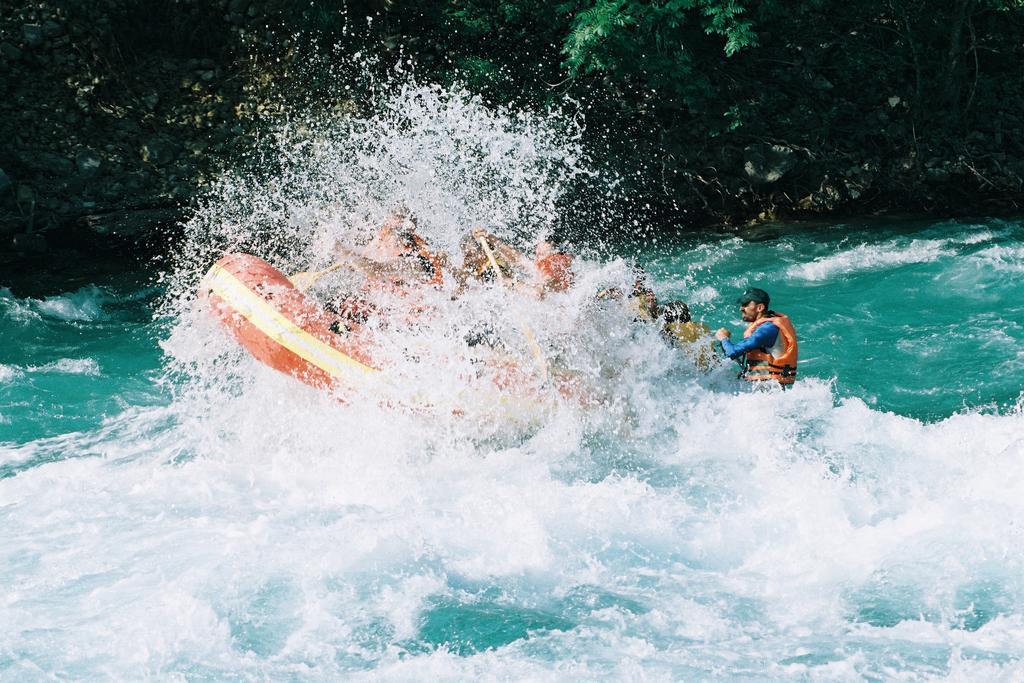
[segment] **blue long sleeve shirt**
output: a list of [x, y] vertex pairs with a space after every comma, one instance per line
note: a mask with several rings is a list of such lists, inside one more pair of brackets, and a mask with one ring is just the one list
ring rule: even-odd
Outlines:
[[736, 359], [751, 350], [771, 348], [776, 342], [779, 332], [778, 326], [771, 322], [766, 322], [757, 327], [749, 337], [734, 344], [729, 337], [722, 340], [722, 347], [727, 357], [731, 359]]

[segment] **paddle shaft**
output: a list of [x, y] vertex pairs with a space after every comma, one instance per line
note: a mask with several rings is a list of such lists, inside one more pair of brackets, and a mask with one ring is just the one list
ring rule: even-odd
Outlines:
[[[513, 316], [527, 340], [529, 348], [540, 368], [543, 381], [547, 380], [549, 373], [548, 364], [531, 328], [513, 308]], [[496, 277], [503, 285], [507, 284], [507, 280], [502, 272], [494, 254], [485, 236], [477, 236], [478, 241], [485, 254]]]
[[345, 261], [340, 261], [320, 271], [306, 272], [295, 273], [288, 278], [300, 292], [305, 292], [318, 280], [325, 275], [338, 269], [346, 265]]

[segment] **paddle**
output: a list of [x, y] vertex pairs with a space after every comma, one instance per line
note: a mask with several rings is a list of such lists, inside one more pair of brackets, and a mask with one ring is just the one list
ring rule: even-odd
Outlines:
[[[542, 381], [546, 382], [549, 376], [549, 370], [547, 362], [539, 345], [530, 327], [513, 308], [512, 312], [516, 322], [527, 340], [530, 350], [538, 364], [542, 374]], [[474, 235], [484, 252], [493, 271], [498, 281], [507, 286], [507, 281], [485, 236], [481, 235]]]
[[299, 291], [304, 293], [318, 280], [325, 275], [338, 269], [346, 265], [346, 261], [340, 261], [320, 271], [302, 272], [296, 273], [288, 277], [288, 278]]

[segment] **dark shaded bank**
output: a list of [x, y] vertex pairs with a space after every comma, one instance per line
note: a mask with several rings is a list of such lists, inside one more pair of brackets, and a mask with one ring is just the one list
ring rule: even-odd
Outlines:
[[11, 259], [68, 247], [148, 245], [158, 250], [205, 185], [226, 166], [259, 162], [259, 136], [290, 110], [369, 111], [373, 104], [359, 96], [358, 75], [340, 79], [333, 63], [362, 50], [383, 70], [400, 58], [414, 62], [420, 79], [463, 84], [497, 104], [527, 107], [559, 106], [567, 116], [585, 115], [590, 147], [630, 200], [622, 211], [665, 226], [898, 211], [945, 215], [1017, 213], [1024, 205], [1024, 10], [1019, 0], [893, 0], [858, 3], [823, 0], [801, 3], [689, 0], [658, 2], [607, 0], [544, 2], [539, 0], [372, 2], [257, 0], [7, 0], [0, 15], [0, 250]]

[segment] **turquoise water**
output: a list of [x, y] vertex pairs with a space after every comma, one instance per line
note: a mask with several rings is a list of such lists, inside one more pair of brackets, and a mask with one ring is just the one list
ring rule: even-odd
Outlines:
[[[484, 222], [510, 239], [531, 235], [523, 225], [557, 224], [563, 179], [588, 172], [584, 154], [549, 120], [486, 110], [478, 101], [410, 87], [382, 106], [383, 114], [318, 145], [283, 145], [280, 176], [228, 178], [198, 211], [168, 262], [51, 261], [0, 283], [0, 583], [0, 680], [885, 680], [1018, 681], [1024, 671], [1024, 419], [1021, 394], [1024, 221], [1011, 220], [846, 223], [768, 226], [679, 237], [578, 261], [575, 291], [539, 301], [520, 299], [495, 286], [424, 295], [431, 317], [374, 328], [387, 381], [351, 388], [342, 402], [262, 366], [240, 350], [191, 296], [205, 267], [223, 250], [255, 251], [289, 272], [323, 266], [322, 251], [337, 239], [356, 246], [400, 196], [418, 216], [426, 239], [453, 252], [468, 226]], [[790, 392], [750, 390], [726, 362], [705, 375], [623, 307], [592, 300], [600, 288], [629, 286], [633, 256], [650, 272], [661, 299], [684, 298], [707, 324], [742, 331], [732, 301], [746, 285], [763, 285], [801, 334], [802, 377]], [[538, 388], [517, 398], [500, 392], [465, 348], [465, 334], [485, 323], [528, 368], [522, 323], [531, 327], [551, 364], [571, 374], [593, 406]], [[312, 293], [316, 297], [359, 284], [341, 272]]]
[[133, 276], [106, 275], [69, 290], [57, 283], [49, 285], [34, 296], [23, 290], [21, 297], [8, 287], [0, 287], [0, 310], [3, 316], [3, 336], [6, 341], [0, 367], [3, 412], [0, 421], [0, 441], [26, 442], [92, 428], [130, 406], [145, 406], [167, 401], [156, 383], [162, 373], [158, 326], [153, 324], [153, 303], [158, 290]]
[[[789, 314], [799, 325], [802, 348], [801, 374], [832, 381], [837, 398], [856, 397], [875, 408], [927, 421], [939, 420], [964, 410], [1008, 411], [1021, 399], [1024, 356], [1024, 224], [1018, 221], [880, 221], [813, 226], [777, 225], [664, 239], [634, 255], [651, 276], [661, 301], [687, 300], [695, 316], [713, 327], [728, 326], [738, 337], [744, 328], [733, 307], [734, 296], [749, 286], [763, 286], [773, 295], [773, 307]], [[103, 273], [77, 273], [65, 263], [56, 278], [67, 278], [69, 286], [39, 285], [40, 277], [14, 279], [23, 297], [0, 285], [6, 347], [0, 362], [4, 406], [0, 431], [2, 441], [22, 443], [95, 427], [128, 407], [164, 404], [170, 395], [160, 382], [164, 371], [159, 341], [167, 332], [154, 317], [161, 290], [154, 282], [159, 271], [152, 267], [126, 274], [116, 270], [116, 264], [93, 264], [92, 271], [107, 267]]]
[[[154, 318], [156, 297], [147, 277], [103, 276], [93, 283], [24, 296], [4, 288], [2, 382], [0, 517], [4, 536], [1, 672], [10, 679], [134, 677], [325, 679], [362, 674], [396, 680], [477, 677], [564, 678], [1014, 680], [1024, 655], [1023, 478], [1019, 367], [1023, 223], [1013, 221], [943, 222], [772, 228], [768, 234], [708, 234], [681, 239], [644, 255], [662, 298], [684, 297], [709, 324], [739, 328], [729, 299], [749, 281], [765, 285], [799, 325], [806, 361], [800, 386], [785, 395], [750, 393], [723, 374], [709, 387], [658, 355], [671, 371], [635, 377], [634, 410], [650, 411], [624, 440], [574, 412], [559, 414], [515, 445], [479, 444], [456, 432], [423, 444], [413, 418], [321, 401], [301, 386], [242, 362], [258, 378], [229, 404], [201, 405], [174, 389], [164, 370], [168, 322]], [[348, 437], [384, 419], [391, 433]]]
[[735, 334], [743, 329], [729, 315], [729, 296], [757, 284], [771, 292], [774, 307], [797, 320], [802, 343], [802, 372], [835, 380], [836, 395], [857, 397], [876, 408], [926, 420], [940, 419], [963, 409], [1009, 409], [1019, 400], [1022, 389], [1024, 321], [1024, 231], [1019, 221], [888, 222], [867, 223], [752, 228], [745, 233], [682, 240], [640, 258], [661, 281], [663, 296], [687, 299], [715, 326], [731, 323]]

